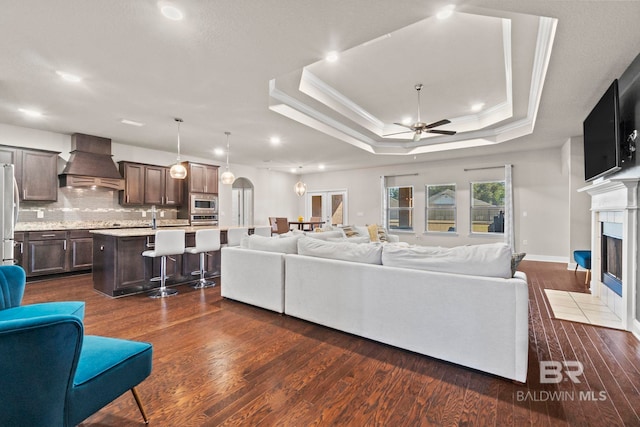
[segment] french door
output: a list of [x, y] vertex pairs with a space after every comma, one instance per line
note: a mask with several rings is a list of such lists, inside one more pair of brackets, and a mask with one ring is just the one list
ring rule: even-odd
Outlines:
[[344, 225], [348, 224], [347, 194], [347, 190], [334, 190], [330, 191], [314, 191], [306, 193], [306, 200], [305, 213], [307, 218], [314, 217], [318, 217], [327, 224], [334, 225]]

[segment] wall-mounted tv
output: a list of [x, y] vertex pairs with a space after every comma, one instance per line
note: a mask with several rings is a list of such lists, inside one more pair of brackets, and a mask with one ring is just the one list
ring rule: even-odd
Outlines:
[[610, 86], [584, 121], [583, 125], [585, 172], [585, 181], [591, 181], [620, 170], [622, 166], [621, 156], [619, 99], [617, 78]]

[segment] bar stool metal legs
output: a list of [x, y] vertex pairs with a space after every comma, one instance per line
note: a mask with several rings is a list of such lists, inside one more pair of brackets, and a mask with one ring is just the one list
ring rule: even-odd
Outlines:
[[192, 274], [196, 274], [200, 276], [200, 279], [192, 286], [196, 289], [200, 289], [217, 286], [215, 282], [206, 280], [205, 275], [206, 271], [205, 270], [205, 259], [206, 253], [201, 251], [199, 255], [200, 257], [200, 270], [192, 273]]
[[192, 272], [192, 275], [199, 275], [200, 279], [193, 285], [194, 288], [201, 289], [215, 286], [217, 284], [212, 281], [208, 281], [205, 276], [206, 270], [206, 261], [207, 252], [220, 251], [220, 229], [202, 229], [196, 231], [195, 238], [195, 246], [186, 248], [184, 252], [191, 254], [199, 254], [199, 270]]
[[162, 298], [177, 295], [178, 291], [175, 289], [170, 289], [166, 287], [166, 266], [167, 256], [161, 256], [161, 272], [160, 278], [161, 286], [156, 290], [149, 293], [149, 297], [154, 298]]

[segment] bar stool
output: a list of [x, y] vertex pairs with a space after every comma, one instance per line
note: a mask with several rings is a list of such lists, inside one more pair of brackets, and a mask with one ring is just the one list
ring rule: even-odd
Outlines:
[[199, 254], [200, 258], [200, 267], [199, 271], [192, 272], [192, 275], [199, 274], [200, 278], [196, 284], [193, 287], [197, 289], [212, 287], [217, 284], [213, 281], [207, 281], [205, 278], [205, 256], [207, 252], [220, 250], [220, 229], [204, 229], [202, 230], [197, 230], [195, 236], [195, 247], [186, 247], [185, 252], [192, 254]]
[[248, 227], [237, 227], [233, 228], [229, 228], [227, 231], [227, 246], [240, 246], [242, 237], [248, 235]]
[[175, 289], [166, 289], [166, 258], [170, 255], [180, 255], [184, 253], [185, 249], [185, 230], [160, 230], [155, 233], [155, 240], [154, 249], [145, 251], [141, 255], [154, 258], [161, 257], [161, 267], [160, 280], [161, 284], [160, 288], [150, 293], [148, 297], [155, 298], [161, 298], [175, 295], [179, 292]]
[[269, 226], [256, 226], [254, 229], [254, 234], [267, 237], [271, 237], [272, 228]]

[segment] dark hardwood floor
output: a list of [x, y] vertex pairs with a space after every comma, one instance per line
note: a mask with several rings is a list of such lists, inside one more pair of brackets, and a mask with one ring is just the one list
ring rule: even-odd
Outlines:
[[[297, 426], [320, 425], [369, 426], [466, 425], [523, 426], [567, 425], [583, 426], [640, 425], [640, 344], [630, 333], [553, 319], [543, 288], [583, 291], [584, 274], [566, 270], [566, 265], [524, 261], [520, 268], [528, 274], [530, 293], [530, 349], [528, 381], [524, 385], [336, 331], [293, 318], [221, 298], [220, 287], [202, 290], [181, 286], [179, 296], [156, 301], [140, 294], [113, 300], [94, 291], [90, 275], [28, 283], [23, 304], [57, 300], [86, 300], [85, 333], [148, 341], [154, 345], [154, 364], [151, 376], [137, 387], [153, 426], [284, 425]], [[129, 392], [83, 422], [82, 426], [134, 426], [144, 424]], [[540, 384], [539, 361], [579, 361], [585, 366], [577, 384], [567, 379], [558, 384]]]

